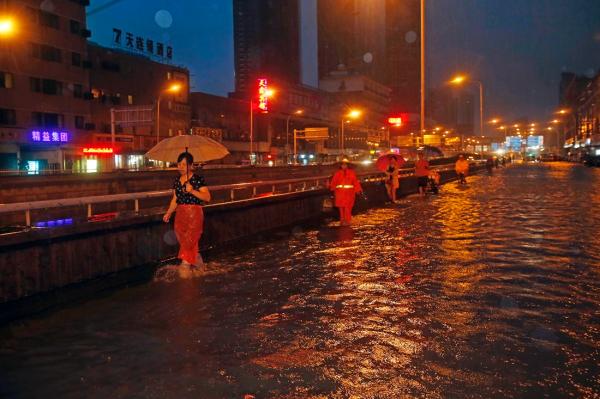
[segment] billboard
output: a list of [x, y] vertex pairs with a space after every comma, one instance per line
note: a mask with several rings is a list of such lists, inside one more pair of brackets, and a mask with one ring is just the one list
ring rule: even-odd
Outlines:
[[539, 135], [533, 136], [535, 135], [531, 135], [527, 137], [527, 147], [530, 148], [537, 149], [543, 147], [543, 136]]
[[509, 151], [519, 151], [521, 150], [522, 140], [520, 136], [508, 136], [505, 143], [506, 145], [506, 149]]

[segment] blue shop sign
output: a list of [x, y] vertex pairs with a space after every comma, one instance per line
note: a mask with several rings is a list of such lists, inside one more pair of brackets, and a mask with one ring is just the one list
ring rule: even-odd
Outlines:
[[52, 143], [57, 144], [61, 144], [70, 142], [70, 134], [64, 131], [44, 130], [32, 130], [30, 133], [30, 140], [35, 143], [45, 143], [50, 144]]

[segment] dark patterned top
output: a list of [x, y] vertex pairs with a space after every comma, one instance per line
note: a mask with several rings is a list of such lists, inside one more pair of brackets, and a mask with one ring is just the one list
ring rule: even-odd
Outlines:
[[[203, 205], [205, 202], [199, 199], [190, 193], [187, 193], [185, 188], [186, 184], [181, 184], [180, 177], [177, 177], [174, 182], [173, 187], [175, 191], [176, 199], [176, 204], [189, 205]], [[206, 186], [206, 184], [203, 177], [193, 174], [188, 181], [192, 186], [194, 190], [198, 191], [202, 187]]]

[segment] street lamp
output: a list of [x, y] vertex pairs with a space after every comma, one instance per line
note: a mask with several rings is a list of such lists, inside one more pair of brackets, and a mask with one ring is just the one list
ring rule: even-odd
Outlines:
[[352, 119], [356, 119], [362, 115], [362, 111], [355, 109], [351, 109], [348, 113], [342, 116], [341, 123], [341, 133], [340, 138], [341, 142], [340, 147], [341, 152], [345, 151], [344, 150], [344, 139], [345, 141], [344, 132], [344, 128], [345, 120], [348, 118]]
[[[481, 81], [477, 80], [473, 80], [471, 79], [472, 82], [478, 84], [479, 86], [479, 94], [480, 115], [480, 132], [483, 136], [484, 133], [483, 128], [483, 122], [484, 116], [483, 112], [484, 108], [483, 103], [483, 85]], [[458, 75], [455, 78], [450, 81], [450, 83], [455, 85], [459, 85], [468, 80], [465, 76]]]
[[14, 19], [8, 16], [4, 16], [0, 17], [0, 38], [5, 38], [13, 36], [16, 32], [16, 24], [14, 20]]
[[[286, 163], [288, 162], [289, 154], [289, 126], [290, 118], [294, 115], [301, 115], [305, 112], [304, 111], [303, 109], [298, 109], [288, 116], [286, 120]], [[295, 164], [295, 159], [294, 162]]]
[[161, 90], [161, 91], [157, 100], [157, 118], [156, 116], [157, 124], [157, 144], [159, 143], [160, 139], [160, 105], [162, 97], [162, 95], [166, 93], [168, 94], [172, 94], [177, 93], [182, 89], [182, 85], [179, 83], [174, 83], [165, 89]]

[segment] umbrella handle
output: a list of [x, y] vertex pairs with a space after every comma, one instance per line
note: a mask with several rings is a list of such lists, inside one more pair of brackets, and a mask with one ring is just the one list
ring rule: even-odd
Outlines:
[[[186, 184], [188, 180], [189, 182], [189, 165], [186, 158]], [[188, 153], [188, 147], [185, 147], [185, 152]]]

